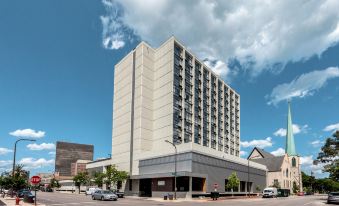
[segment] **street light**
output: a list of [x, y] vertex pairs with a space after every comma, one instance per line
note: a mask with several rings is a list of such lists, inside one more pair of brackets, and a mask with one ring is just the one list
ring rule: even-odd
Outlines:
[[175, 166], [174, 177], [175, 177], [174, 181], [175, 179], [174, 184], [175, 189], [174, 194], [174, 198], [176, 201], [177, 197], [176, 199], [177, 195], [176, 197], [177, 185], [177, 148], [175, 144], [174, 143], [167, 140], [164, 141], [172, 145], [175, 149]]
[[12, 173], [12, 177], [14, 177], [15, 164], [16, 160], [16, 151], [17, 143], [21, 141], [30, 141], [34, 142], [37, 140], [33, 139], [29, 139], [21, 138], [23, 139], [19, 139], [15, 142], [14, 151], [14, 155], [13, 164]]

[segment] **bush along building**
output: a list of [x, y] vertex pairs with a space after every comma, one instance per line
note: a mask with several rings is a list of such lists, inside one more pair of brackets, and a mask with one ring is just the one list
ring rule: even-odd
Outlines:
[[248, 159], [254, 162], [261, 164], [266, 165], [268, 170], [267, 177], [267, 186], [273, 186], [284, 189], [288, 189], [292, 192], [302, 191], [302, 181], [301, 170], [300, 157], [296, 151], [293, 133], [291, 109], [290, 106], [290, 101], [288, 104], [287, 128], [286, 135], [286, 139], [285, 154], [281, 156], [275, 156], [267, 152], [262, 149], [255, 147], [249, 155]]
[[119, 62], [115, 65], [114, 88], [112, 150], [112, 158], [87, 164], [86, 168], [90, 171], [105, 171], [105, 166], [115, 164], [118, 170], [129, 172], [129, 178], [122, 188], [127, 195], [150, 196], [159, 196], [177, 190], [178, 197], [190, 197], [195, 194], [203, 194], [211, 192], [216, 187], [219, 192], [227, 192], [225, 186], [231, 173], [235, 172], [240, 180], [239, 187], [234, 191], [244, 193], [248, 191], [255, 192], [257, 187], [264, 188], [266, 184], [266, 166], [239, 157], [240, 146], [240, 95], [173, 37], [155, 49], [143, 41]]

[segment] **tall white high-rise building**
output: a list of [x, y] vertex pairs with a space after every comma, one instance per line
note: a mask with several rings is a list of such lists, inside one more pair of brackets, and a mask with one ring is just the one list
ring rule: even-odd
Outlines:
[[[218, 184], [223, 192], [225, 189], [225, 185], [231, 172], [236, 171], [241, 181], [238, 191], [253, 190], [254, 184], [265, 186], [266, 167], [253, 162], [248, 167], [248, 161], [239, 157], [240, 149], [240, 96], [215, 73], [173, 37], [155, 49], [143, 41], [119, 62], [115, 65], [114, 86], [112, 153], [110, 163], [116, 165], [118, 169], [129, 172], [130, 178], [125, 186], [125, 193], [156, 196], [164, 191], [174, 191], [173, 177], [175, 157], [178, 161], [177, 169], [178, 181], [177, 190], [189, 196], [194, 191], [207, 192], [213, 190], [213, 185]], [[176, 144], [178, 154], [176, 157], [174, 147], [166, 141]], [[250, 182], [247, 177], [252, 177]]]

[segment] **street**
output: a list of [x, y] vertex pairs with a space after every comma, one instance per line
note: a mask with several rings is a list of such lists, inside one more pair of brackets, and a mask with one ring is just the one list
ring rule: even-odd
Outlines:
[[191, 201], [186, 201], [182, 200], [177, 202], [163, 201], [159, 199], [152, 200], [144, 198], [133, 198], [129, 197], [125, 198], [122, 198], [117, 201], [102, 201], [92, 200], [90, 196], [80, 195], [76, 194], [56, 193], [49, 193], [39, 192], [37, 196], [39, 203], [52, 206], [60, 206], [64, 205], [68, 206], [75, 205], [91, 205], [95, 206], [114, 205], [135, 205], [142, 206], [157, 205], [155, 206], [164, 205], [183, 205], [187, 206], [206, 205], [218, 205], [241, 206], [306, 206], [317, 206], [326, 205], [326, 196], [304, 196], [306, 197], [293, 196], [286, 198], [276, 198], [264, 199], [260, 198], [244, 199], [223, 199], [216, 201], [212, 201], [209, 199], [195, 199]]

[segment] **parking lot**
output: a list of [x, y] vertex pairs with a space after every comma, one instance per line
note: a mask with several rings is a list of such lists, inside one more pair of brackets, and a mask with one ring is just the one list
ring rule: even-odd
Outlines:
[[37, 196], [38, 198], [38, 203], [53, 206], [89, 205], [97, 206], [112, 205], [135, 205], [146, 206], [173, 205], [183, 205], [187, 206], [206, 205], [218, 205], [241, 206], [268, 206], [272, 205], [277, 206], [317, 206], [326, 205], [326, 196], [307, 196], [303, 197], [293, 196], [285, 198], [276, 198], [270, 199], [254, 198], [248, 199], [244, 198], [240, 199], [221, 199], [217, 201], [213, 201], [209, 199], [196, 199], [189, 201], [183, 200], [179, 200], [175, 202], [171, 201], [164, 201], [160, 199], [156, 199], [138, 198], [131, 197], [121, 198], [117, 201], [106, 201], [92, 200], [90, 196], [86, 196], [83, 194], [77, 194], [57, 193], [59, 192], [51, 193], [39, 192]]

